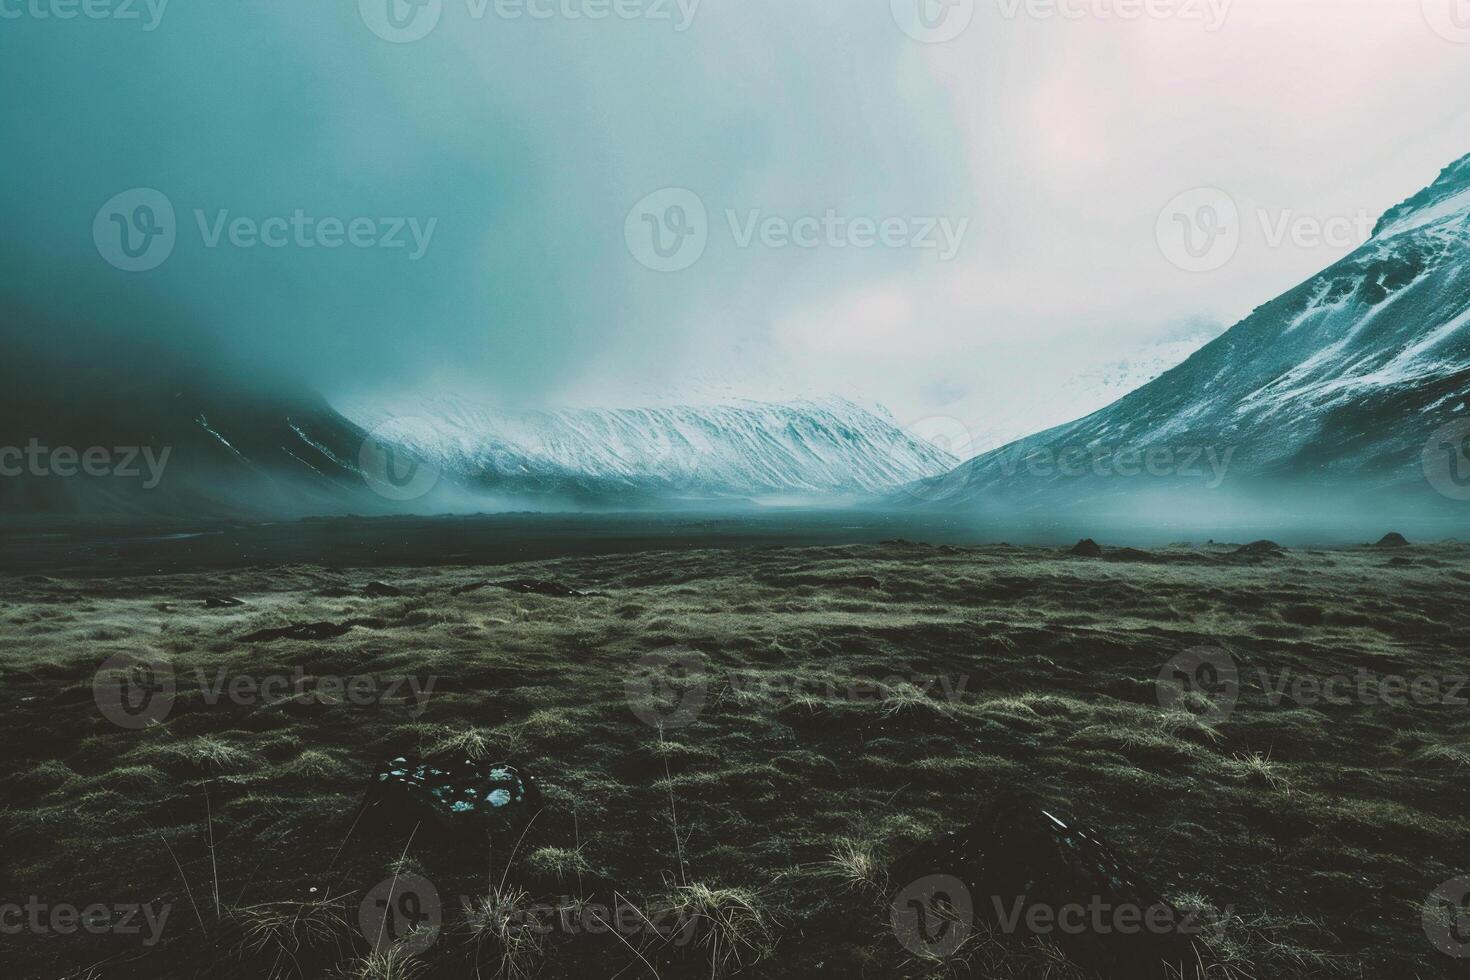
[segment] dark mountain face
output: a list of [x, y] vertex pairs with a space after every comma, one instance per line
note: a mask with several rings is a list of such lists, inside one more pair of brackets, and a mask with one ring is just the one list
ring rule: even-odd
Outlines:
[[69, 515], [92, 519], [286, 517], [357, 509], [371, 512], [375, 505], [356, 464], [365, 434], [315, 396], [281, 391], [250, 392], [224, 383], [198, 382], [185, 387], [156, 377], [118, 380], [92, 375], [87, 385], [53, 385], [38, 391], [10, 385], [0, 405], [0, 499], [5, 514]]
[[1456, 477], [1470, 482], [1470, 460], [1450, 459], [1470, 432], [1470, 164], [1469, 156], [1445, 170], [1435, 184], [1385, 215], [1368, 243], [1321, 274], [1256, 311], [1179, 366], [1097, 413], [979, 457], [946, 476], [919, 486], [920, 496], [943, 505], [997, 510], [1108, 509], [1289, 497], [1308, 507], [1328, 496], [1364, 505], [1438, 509], [1461, 504], [1425, 476], [1438, 442]]

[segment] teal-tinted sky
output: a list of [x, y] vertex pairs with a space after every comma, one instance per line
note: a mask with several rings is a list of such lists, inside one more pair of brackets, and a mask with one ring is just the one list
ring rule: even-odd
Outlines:
[[[1440, 0], [1181, 0], [1170, 17], [1127, 19], [1090, 0], [1073, 0], [1078, 17], [1044, 15], [1051, 8], [1024, 0], [959, 0], [945, 23], [935, 0], [136, 0], [136, 18], [65, 18], [67, 0], [0, 0], [0, 105], [6, 179], [0, 189], [4, 297], [50, 314], [57, 342], [81, 324], [296, 374], [330, 391], [449, 387], [509, 402], [625, 402], [709, 393], [758, 396], [835, 393], [890, 405], [902, 422], [951, 415], [985, 431], [1061, 420], [1047, 417], [1046, 385], [1142, 350], [1196, 322], [1228, 322], [1351, 248], [1351, 242], [1272, 245], [1274, 223], [1373, 217], [1470, 149], [1470, 45], [1430, 8]], [[1155, 228], [1175, 194], [1201, 186], [1224, 188], [1240, 204], [1239, 252], [1221, 269], [1191, 273], [1172, 264]], [[141, 213], [135, 188], [155, 189], [173, 210], [171, 251], [147, 271], [127, 271], [122, 235], [157, 245], [158, 211]], [[650, 252], [654, 227], [666, 237], [695, 220], [685, 196], [646, 197], [664, 188], [686, 188], [706, 211], [698, 257]], [[936, 30], [965, 27], [952, 41], [924, 44], [904, 4], [930, 3]], [[90, 10], [117, 14], [122, 0], [91, 0]]]

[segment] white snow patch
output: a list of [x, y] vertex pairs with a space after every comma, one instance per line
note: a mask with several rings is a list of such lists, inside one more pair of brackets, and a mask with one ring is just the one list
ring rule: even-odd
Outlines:
[[198, 415], [195, 421], [207, 432], [231, 452], [244, 461], [245, 458], [225, 437], [209, 425], [205, 415]]

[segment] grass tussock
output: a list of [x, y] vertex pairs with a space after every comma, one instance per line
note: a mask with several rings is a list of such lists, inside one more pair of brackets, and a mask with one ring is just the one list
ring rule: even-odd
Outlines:
[[773, 924], [759, 896], [753, 890], [731, 887], [718, 887], [696, 882], [675, 888], [666, 901], [666, 908], [683, 927], [704, 955], [712, 976], [722, 976], [766, 957], [772, 952]]

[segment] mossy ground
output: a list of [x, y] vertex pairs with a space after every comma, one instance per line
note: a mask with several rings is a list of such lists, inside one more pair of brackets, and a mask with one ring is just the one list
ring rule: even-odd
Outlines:
[[[1436, 885], [1470, 872], [1470, 708], [1454, 704], [1270, 702], [1260, 677], [1354, 675], [1450, 678], [1468, 673], [1470, 546], [1440, 545], [1395, 553], [1353, 548], [1245, 560], [1218, 548], [1172, 548], [1124, 561], [1080, 559], [1045, 550], [940, 548], [897, 542], [851, 547], [670, 551], [493, 567], [339, 569], [306, 565], [108, 577], [14, 576], [5, 581], [0, 731], [5, 832], [0, 901], [173, 903], [162, 941], [145, 949], [136, 937], [26, 934], [0, 937], [5, 976], [652, 976], [706, 975], [880, 977], [964, 974], [964, 963], [924, 963], [905, 952], [890, 929], [884, 866], [909, 846], [961, 824], [991, 795], [1022, 784], [1091, 824], [1170, 896], [1232, 912], [1207, 968], [1215, 976], [1451, 976], [1459, 965], [1425, 937], [1421, 908]], [[527, 831], [468, 844], [423, 831], [410, 840], [352, 825], [369, 775], [378, 762], [406, 751], [513, 760], [541, 778], [548, 809]], [[615, 892], [649, 913], [671, 910], [702, 923], [693, 954], [660, 958], [646, 936], [516, 935], [495, 911], [541, 901], [607, 901]], [[194, 677], [292, 675], [407, 675], [436, 681], [425, 705], [207, 703]], [[395, 870], [429, 877], [444, 900], [444, 930], [426, 952], [370, 955], [356, 925], [362, 896]], [[93, 674], [106, 658], [131, 652], [165, 656], [179, 681], [175, 703], [163, 723], [133, 731], [105, 720], [94, 701]], [[1243, 687], [1236, 711], [1215, 725], [1159, 705], [1155, 679], [1170, 659], [1199, 645], [1225, 649], [1239, 666]], [[693, 724], [660, 730], [637, 718], [639, 658], [667, 650], [695, 651], [709, 669], [707, 693]], [[1050, 952], [975, 939], [962, 955], [979, 976], [1067, 976]], [[382, 623], [329, 641], [245, 644], [237, 638], [266, 627], [356, 618]], [[554, 580], [605, 596], [556, 599], [464, 584], [520, 578]], [[360, 598], [372, 579], [404, 589], [402, 598]], [[209, 594], [237, 595], [247, 606], [204, 610]]]

